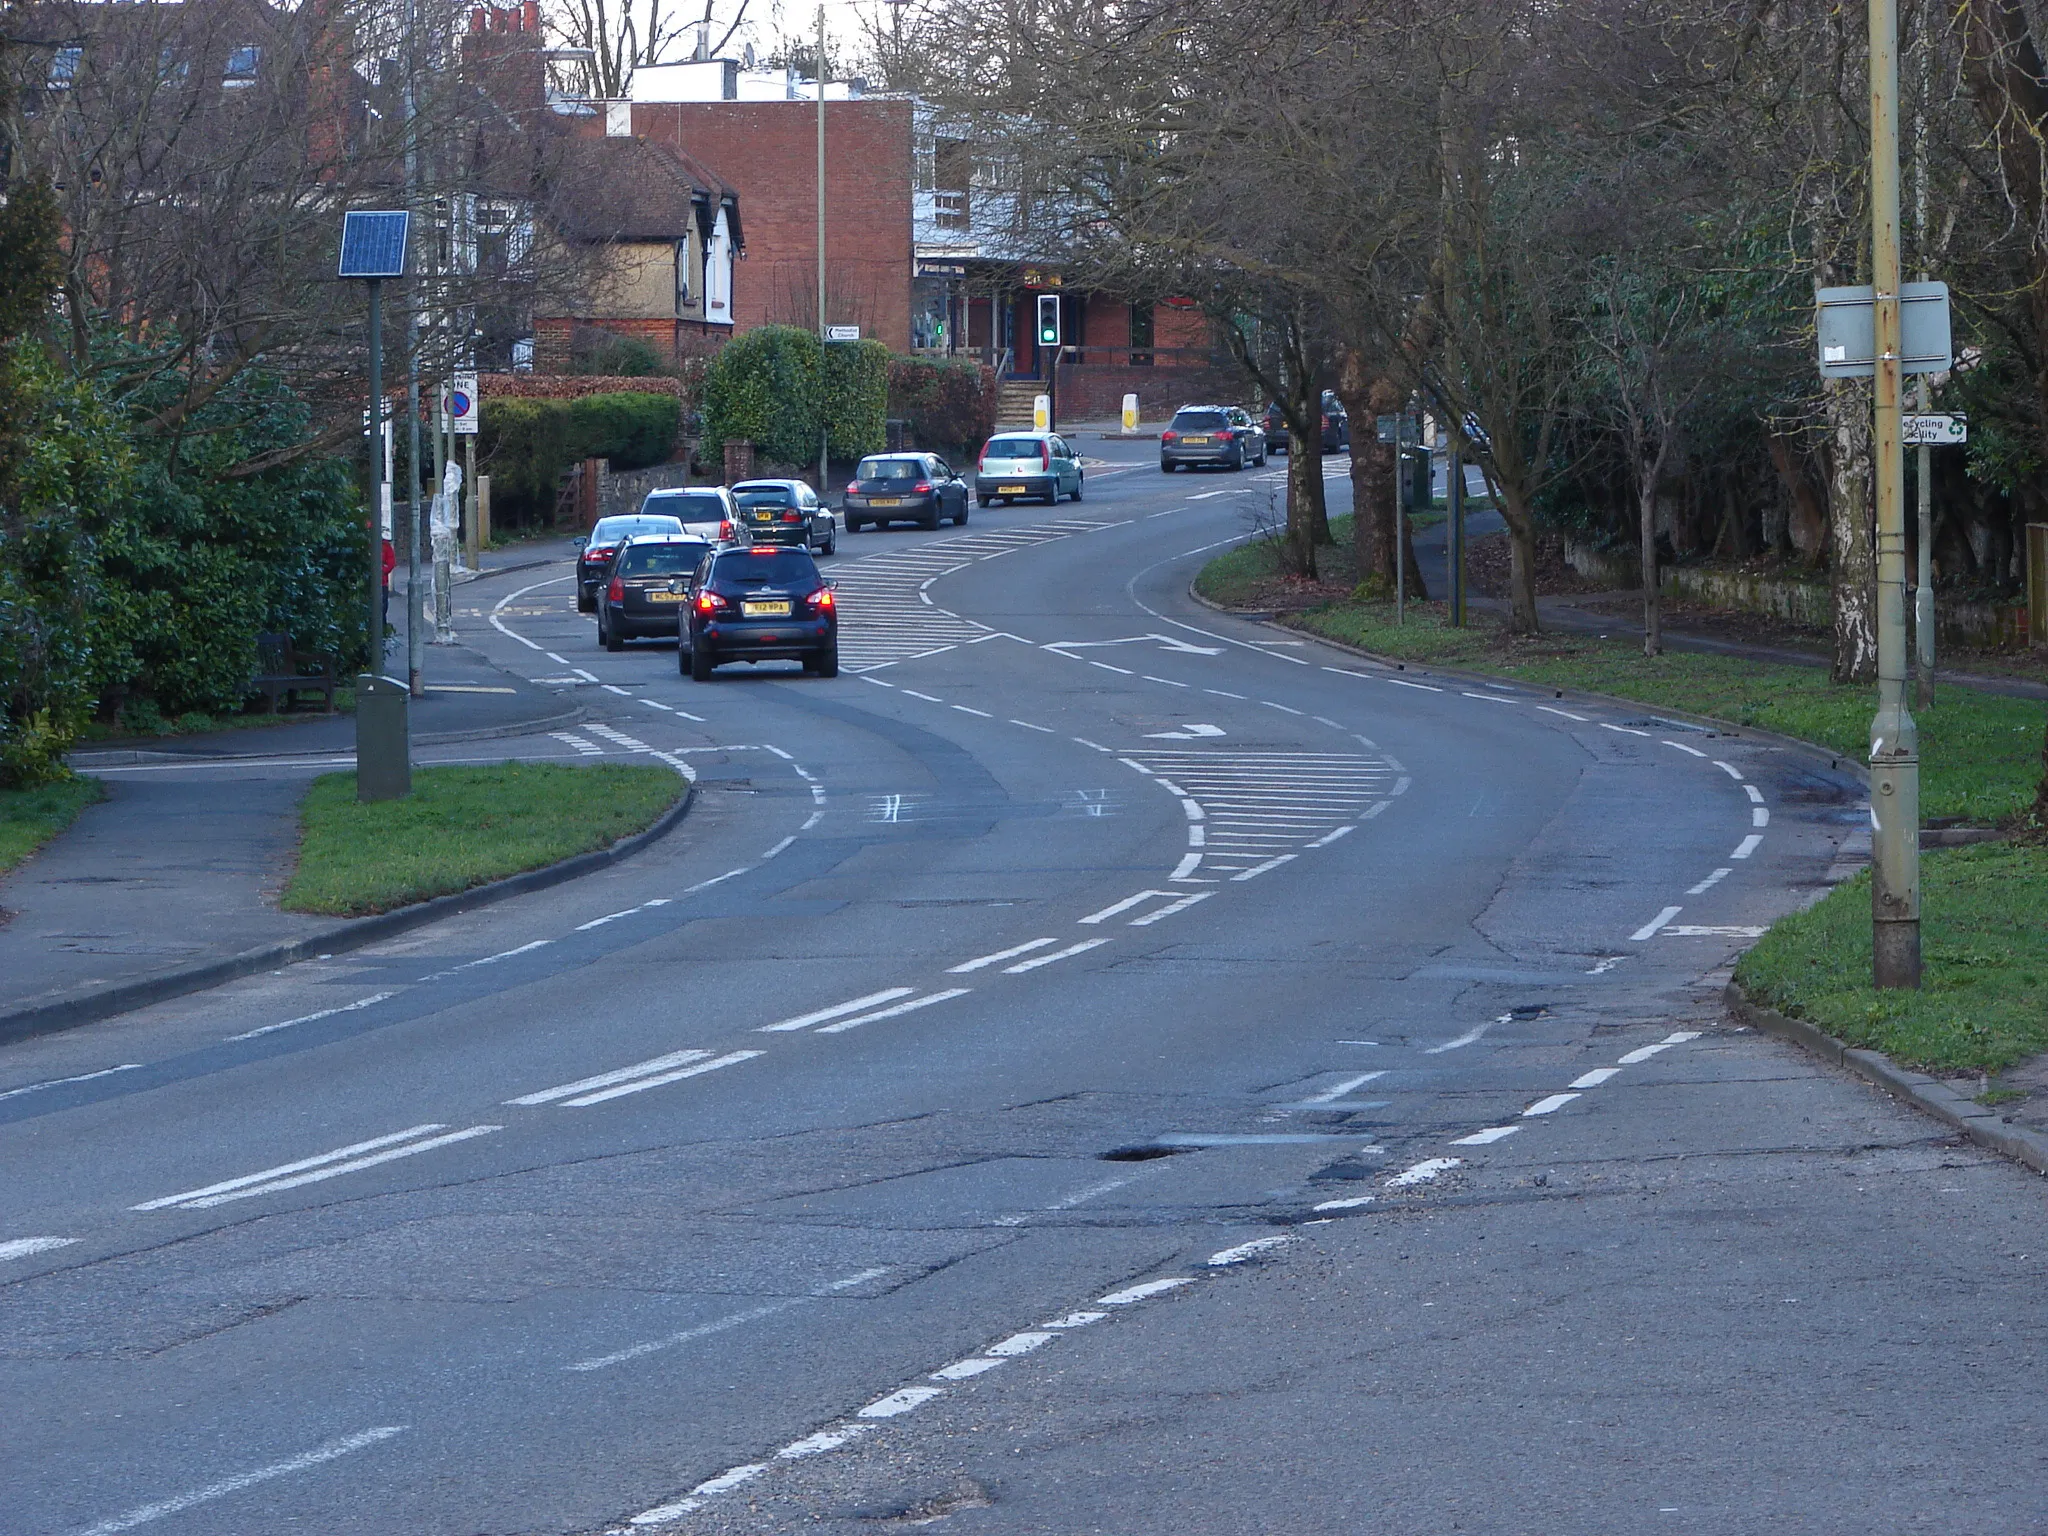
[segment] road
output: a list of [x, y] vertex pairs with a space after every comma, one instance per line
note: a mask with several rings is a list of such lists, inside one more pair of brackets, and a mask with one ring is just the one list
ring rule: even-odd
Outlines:
[[11, 1050], [0, 1065], [0, 1398], [15, 1406], [0, 1455], [0, 1528], [61, 1536], [831, 1530], [1104, 1532], [2041, 1530], [2042, 1213], [2035, 1181], [1788, 1049], [1727, 1025], [1717, 991], [1747, 937], [1826, 886], [1864, 814], [1852, 779], [1771, 744], [1535, 691], [1393, 672], [1193, 605], [1187, 579], [1279, 495], [1278, 473], [1161, 478], [1140, 447], [1102, 444], [1082, 503], [978, 511], [965, 529], [861, 535], [841, 547], [842, 677], [765, 665], [690, 684], [668, 647], [598, 650], [565, 566], [467, 586], [464, 635], [504, 667], [572, 693], [596, 718], [532, 740], [423, 753], [662, 761], [696, 776], [698, 802], [677, 834], [611, 871], [404, 937]]

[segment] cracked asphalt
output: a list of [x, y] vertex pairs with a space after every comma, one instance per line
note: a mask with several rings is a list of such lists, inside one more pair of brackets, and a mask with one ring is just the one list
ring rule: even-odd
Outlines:
[[[967, 528], [848, 538], [838, 558], [846, 672], [830, 682], [767, 666], [692, 685], [663, 645], [599, 651], [563, 567], [464, 587], [464, 639], [589, 710], [587, 722], [490, 751], [534, 758], [669, 761], [696, 776], [698, 801], [678, 832], [623, 866], [391, 941], [11, 1049], [0, 1066], [0, 1396], [17, 1407], [0, 1450], [0, 1528], [37, 1534], [855, 1532], [2041, 1531], [2041, 1204], [2035, 1179], [1724, 1017], [1717, 993], [1747, 937], [1839, 876], [1864, 818], [1855, 781], [1778, 746], [1601, 703], [1401, 671], [1199, 609], [1184, 594], [1190, 574], [1276, 493], [1277, 474], [1162, 477], [1126, 444], [1098, 444], [1083, 503], [977, 510]], [[188, 766], [194, 784], [307, 769]]]

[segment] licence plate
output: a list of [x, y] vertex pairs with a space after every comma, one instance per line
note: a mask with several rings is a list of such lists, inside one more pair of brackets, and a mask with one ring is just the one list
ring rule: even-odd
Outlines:
[[1027, 487], [1021, 485], [1003, 485], [998, 487], [998, 494], [1010, 495], [1025, 494]]
[[743, 614], [748, 617], [776, 617], [789, 616], [792, 610], [790, 601], [751, 601], [743, 602], [742, 607]]
[[902, 504], [903, 498], [895, 497], [871, 497], [868, 504], [873, 507], [894, 507]]
[[1207, 444], [1212, 440], [1206, 436], [1188, 436], [1183, 439], [1184, 443], [1191, 445], [1198, 444]]
[[769, 511], [757, 511], [750, 514], [752, 522], [765, 524], [775, 520], [775, 515]]
[[685, 601], [685, 594], [663, 590], [651, 590], [643, 594], [647, 601], [654, 603], [680, 603]]

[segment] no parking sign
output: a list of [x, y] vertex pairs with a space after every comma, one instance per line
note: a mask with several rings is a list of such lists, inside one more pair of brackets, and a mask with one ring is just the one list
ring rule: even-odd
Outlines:
[[477, 434], [480, 411], [476, 374], [458, 374], [451, 378], [444, 393], [444, 408], [449, 430], [457, 434]]

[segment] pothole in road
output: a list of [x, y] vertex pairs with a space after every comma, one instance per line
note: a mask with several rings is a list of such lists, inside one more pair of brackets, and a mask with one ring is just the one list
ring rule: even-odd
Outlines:
[[1192, 1146], [1145, 1144], [1122, 1147], [1098, 1155], [1100, 1160], [1115, 1162], [1139, 1162], [1170, 1157], [1199, 1150]]
[[907, 1528], [928, 1525], [963, 1511], [993, 1507], [994, 1500], [986, 1487], [974, 1479], [962, 1476], [945, 1492], [913, 1501], [885, 1506], [871, 1506], [854, 1512], [856, 1519], [888, 1527]]

